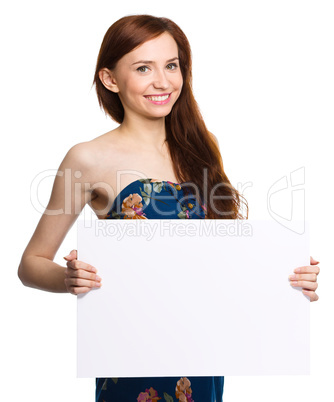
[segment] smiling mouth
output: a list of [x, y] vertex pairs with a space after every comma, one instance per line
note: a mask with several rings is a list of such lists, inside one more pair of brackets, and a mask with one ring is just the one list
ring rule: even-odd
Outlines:
[[143, 96], [149, 100], [159, 102], [159, 101], [163, 101], [167, 100], [170, 96], [172, 94], [168, 93], [170, 94], [165, 94], [157, 96], [151, 95], [145, 95]]

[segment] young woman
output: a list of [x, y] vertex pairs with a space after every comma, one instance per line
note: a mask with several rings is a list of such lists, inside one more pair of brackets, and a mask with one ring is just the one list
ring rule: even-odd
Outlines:
[[[87, 202], [100, 219], [241, 219], [245, 217], [240, 213], [242, 197], [230, 183], [225, 173], [216, 138], [206, 128], [192, 92], [191, 53], [187, 38], [180, 28], [171, 20], [147, 15], [135, 15], [122, 18], [111, 26], [104, 37], [98, 57], [94, 81], [100, 105], [109, 116], [119, 124], [117, 128], [90, 141], [77, 144], [69, 150], [62, 162], [55, 180], [49, 203], [23, 255], [19, 269], [19, 276], [24, 285], [55, 292], [69, 292], [76, 296], [101, 286], [101, 279], [97, 274], [96, 268], [77, 260], [76, 249], [66, 256], [67, 268], [53, 262], [55, 255], [67, 233]], [[96, 378], [96, 401], [195, 401], [222, 401], [224, 377], [156, 377], [152, 378]], [[318, 267], [311, 257], [311, 265], [300, 268], [298, 274], [292, 277], [292, 285], [302, 287], [304, 292], [313, 301], [319, 299], [316, 294]], [[244, 200], [247, 218], [249, 208]]]

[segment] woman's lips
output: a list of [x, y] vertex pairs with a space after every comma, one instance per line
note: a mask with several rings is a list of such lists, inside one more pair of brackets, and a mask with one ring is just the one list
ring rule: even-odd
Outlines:
[[165, 104], [169, 102], [171, 98], [171, 93], [164, 93], [166, 94], [152, 95], [144, 95], [144, 97], [152, 103], [159, 105]]

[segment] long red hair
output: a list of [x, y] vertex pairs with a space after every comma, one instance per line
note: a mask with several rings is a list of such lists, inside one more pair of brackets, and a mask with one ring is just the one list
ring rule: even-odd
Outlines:
[[130, 15], [117, 20], [108, 30], [105, 35], [98, 56], [93, 84], [95, 83], [99, 104], [114, 121], [121, 124], [124, 118], [124, 109], [117, 93], [109, 91], [102, 83], [99, 77], [99, 71], [103, 68], [114, 69], [118, 61], [126, 54], [147, 41], [155, 38], [165, 32], [169, 33], [177, 43], [179, 55], [179, 62], [183, 80], [182, 91], [171, 112], [165, 117], [166, 139], [172, 162], [175, 175], [181, 183], [189, 183], [187, 189], [205, 204], [207, 211], [206, 219], [241, 219], [245, 218], [240, 211], [242, 197], [246, 210], [246, 219], [248, 215], [248, 207], [247, 202], [244, 198], [231, 184], [224, 171], [222, 158], [216, 140], [207, 129], [193, 94], [192, 85], [192, 66], [191, 49], [187, 37], [176, 23], [167, 18], [161, 18], [149, 15]]

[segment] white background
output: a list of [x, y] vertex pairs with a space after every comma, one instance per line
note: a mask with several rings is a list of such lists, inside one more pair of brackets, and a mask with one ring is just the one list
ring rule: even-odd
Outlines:
[[[332, 298], [333, 264], [330, 252], [333, 242], [332, 233], [334, 221], [331, 208], [334, 196], [332, 158], [334, 71], [333, 45], [334, 29], [334, 9], [331, 1], [298, 1], [294, 0], [268, 1], [200, 2], [171, 0], [167, 2], [148, 1], [67, 1], [49, 2], [20, 0], [0, 5], [1, 75], [1, 158], [2, 262], [3, 273], [1, 299], [1, 376], [0, 399], [46, 401], [94, 401], [94, 379], [76, 379], [76, 298], [69, 294], [54, 294], [23, 287], [17, 276], [17, 268], [22, 254], [43, 211], [30, 201], [30, 185], [40, 172], [56, 169], [70, 147], [79, 142], [89, 140], [117, 126], [99, 110], [92, 82], [97, 55], [104, 33], [113, 22], [124, 15], [142, 13], [169, 17], [179, 24], [189, 39], [193, 54], [194, 92], [209, 130], [218, 137], [226, 173], [233, 184], [242, 189], [250, 207], [250, 218], [272, 219], [267, 206], [267, 193], [274, 183], [298, 169], [305, 168], [305, 202], [299, 198], [295, 210], [300, 212], [305, 204], [305, 216], [310, 222], [312, 256], [320, 260], [319, 301], [311, 304], [311, 377], [229, 377], [225, 379], [224, 402], [328, 401], [333, 392], [333, 303]], [[63, 258], [76, 246], [75, 225], [66, 238], [54, 260], [63, 265]], [[283, 216], [289, 217], [291, 194], [289, 189], [276, 197], [275, 208]], [[40, 204], [46, 206], [54, 179], [50, 177], [42, 182], [38, 193]], [[268, 286], [265, 278], [259, 278]]]

